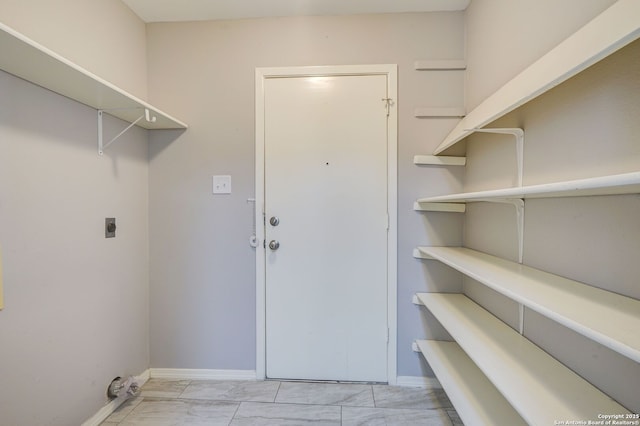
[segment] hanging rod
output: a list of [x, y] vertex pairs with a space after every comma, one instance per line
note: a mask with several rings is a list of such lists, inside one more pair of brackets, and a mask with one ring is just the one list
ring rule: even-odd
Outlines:
[[117, 109], [98, 109], [98, 154], [103, 155], [105, 149], [109, 146], [132, 127], [144, 118], [148, 122], [152, 123], [156, 122], [157, 118], [156, 116], [152, 116], [148, 108], [144, 108], [144, 113], [114, 137], [107, 143], [103, 143], [103, 112], [126, 109], [142, 109], [140, 108], [121, 108]]

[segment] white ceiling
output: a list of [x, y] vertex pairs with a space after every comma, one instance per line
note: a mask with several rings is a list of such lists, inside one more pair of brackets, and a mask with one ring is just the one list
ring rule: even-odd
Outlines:
[[471, 0], [121, 0], [126, 4], [145, 22], [160, 22], [234, 19], [310, 15], [340, 15], [386, 13], [447, 11], [465, 10]]

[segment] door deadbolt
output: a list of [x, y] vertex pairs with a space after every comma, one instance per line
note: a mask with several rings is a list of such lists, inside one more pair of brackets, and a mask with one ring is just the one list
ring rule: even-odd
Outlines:
[[274, 227], [279, 225], [279, 218], [275, 216], [273, 216], [272, 218], [271, 216], [269, 223]]
[[269, 247], [270, 249], [275, 251], [276, 250], [279, 248], [280, 244], [277, 240], [271, 240], [269, 243]]

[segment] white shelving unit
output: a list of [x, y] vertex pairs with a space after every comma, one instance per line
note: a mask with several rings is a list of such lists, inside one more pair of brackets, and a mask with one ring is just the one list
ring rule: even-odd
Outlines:
[[560, 182], [492, 190], [429, 197], [418, 199], [417, 203], [460, 203], [512, 199], [527, 199], [584, 196], [615, 195], [640, 193], [640, 171], [628, 173]]
[[[0, 69], [28, 81], [98, 110], [103, 110], [109, 114], [147, 129], [186, 129], [187, 125], [92, 73], [0, 22]], [[140, 119], [145, 115], [151, 119]]]
[[[487, 378], [525, 421], [532, 425], [552, 425], [559, 420], [598, 420], [598, 415], [605, 413], [630, 413], [626, 409], [487, 311], [462, 294], [435, 294], [419, 293], [418, 298], [439, 321]], [[458, 368], [457, 364], [446, 373], [450, 375]], [[487, 387], [474, 390], [476, 392], [487, 392]]]
[[414, 164], [419, 165], [428, 165], [451, 166], [466, 166], [466, 157], [454, 156], [443, 156], [421, 155], [415, 155], [414, 158]]
[[414, 66], [415, 70], [422, 71], [449, 71], [466, 70], [466, 64], [465, 60], [455, 60], [419, 60], [414, 62]]
[[456, 409], [457, 413], [465, 424], [483, 426], [508, 425], [512, 426], [525, 425], [527, 424], [461, 348], [458, 344], [451, 342], [427, 340], [419, 340], [415, 342], [416, 348], [425, 358], [433, 370]]
[[414, 109], [414, 116], [418, 118], [459, 118], [465, 116], [465, 111], [464, 107], [420, 107]]
[[437, 260], [484, 284], [488, 287], [565, 326], [639, 363], [640, 360], [640, 301], [542, 271], [467, 248], [457, 247], [418, 247], [418, 251], [423, 256]]
[[483, 127], [574, 76], [605, 57], [640, 37], [640, 3], [636, 0], [620, 0], [512, 79], [465, 116], [436, 149], [434, 153], [439, 154], [460, 141], [477, 129]]
[[441, 203], [419, 202], [414, 202], [414, 211], [431, 212], [448, 212], [465, 213], [466, 209], [466, 205], [463, 203]]
[[[414, 210], [465, 213], [464, 204], [471, 202], [491, 202], [511, 204], [516, 208], [520, 264], [462, 247], [417, 247], [413, 253], [414, 258], [440, 261], [517, 302], [520, 309], [519, 331], [514, 330], [462, 294], [418, 294], [413, 302], [426, 306], [448, 331], [455, 342], [416, 341], [415, 347], [423, 354], [459, 412], [473, 424], [484, 424], [483, 414], [503, 411], [505, 399], [527, 424], [544, 425], [566, 420], [596, 420], [601, 413], [628, 413], [626, 409], [524, 337], [524, 312], [528, 308], [636, 362], [640, 361], [640, 301], [523, 265], [525, 199], [640, 194], [640, 171], [525, 186], [522, 182], [524, 133], [522, 129], [491, 129], [486, 126], [579, 73], [640, 37], [640, 2], [636, 0], [619, 0], [609, 8], [531, 65], [464, 116], [433, 153], [438, 156], [474, 132], [509, 133], [515, 135], [519, 181], [517, 187], [433, 196], [417, 199]], [[416, 156], [415, 164], [439, 164], [426, 156]], [[518, 420], [499, 420], [486, 420], [487, 424], [517, 424]], [[416, 63], [416, 67], [427, 69], [430, 65]], [[497, 390], [503, 398], [489, 397]]]

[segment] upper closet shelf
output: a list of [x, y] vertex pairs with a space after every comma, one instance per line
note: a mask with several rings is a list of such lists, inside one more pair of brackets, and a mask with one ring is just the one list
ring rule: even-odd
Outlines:
[[505, 199], [528, 198], [547, 198], [580, 196], [613, 195], [640, 193], [640, 172], [630, 172], [630, 173], [552, 183], [483, 191], [436, 196], [418, 199], [417, 203], [450, 202], [463, 202], [486, 201]]
[[465, 109], [462, 107], [419, 107], [414, 109], [414, 116], [418, 118], [459, 118], [465, 116]]
[[0, 69], [64, 96], [129, 122], [135, 122], [143, 113], [155, 117], [155, 121], [151, 120], [140, 120], [135, 124], [146, 129], [186, 129], [187, 125], [90, 72], [0, 22]]
[[424, 71], [435, 71], [440, 70], [444, 71], [451, 70], [466, 70], [466, 64], [464, 60], [419, 60], [414, 62], [414, 66], [415, 70]]
[[516, 263], [467, 248], [455, 247], [420, 247], [416, 250], [422, 257], [435, 259], [472, 278], [492, 289], [557, 322], [639, 363], [640, 360], [640, 301]]
[[427, 165], [450, 166], [466, 166], [466, 157], [450, 156], [443, 156], [421, 155], [415, 155], [414, 158], [414, 164], [419, 165]]
[[466, 115], [436, 149], [434, 153], [438, 154], [457, 143], [474, 131], [472, 129], [483, 127], [579, 73], [619, 49], [640, 37], [640, 0], [619, 0], [598, 16], [508, 82]]

